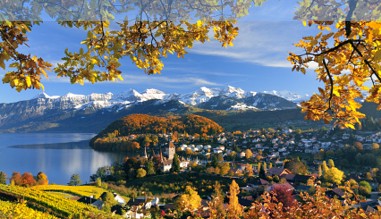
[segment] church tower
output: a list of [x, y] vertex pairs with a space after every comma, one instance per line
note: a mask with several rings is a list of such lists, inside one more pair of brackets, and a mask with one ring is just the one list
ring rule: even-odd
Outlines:
[[173, 160], [174, 156], [176, 152], [175, 146], [173, 142], [171, 141], [170, 140], [168, 147], [168, 160]]

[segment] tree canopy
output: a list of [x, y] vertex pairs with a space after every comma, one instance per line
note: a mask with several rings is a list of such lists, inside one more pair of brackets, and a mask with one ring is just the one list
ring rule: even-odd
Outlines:
[[[71, 82], [82, 84], [86, 81], [93, 83], [103, 81], [123, 80], [120, 67], [125, 64], [125, 57], [148, 74], [156, 74], [161, 72], [164, 66], [162, 59], [173, 53], [182, 58], [196, 42], [206, 43], [211, 37], [210, 31], [214, 38], [220, 42], [222, 46], [233, 46], [233, 41], [238, 34], [237, 19], [248, 14], [251, 6], [261, 4], [266, 0], [228, 0], [220, 1], [210, 0], [206, 1], [190, 0], [186, 1], [128, 0], [77, 0], [54, 2], [47, 0], [17, 0], [0, 2], [0, 66], [7, 71], [2, 81], [19, 91], [33, 88], [42, 89], [41, 77], [48, 77], [48, 72], [53, 70], [58, 77], [69, 77]], [[323, 86], [308, 100], [301, 104], [302, 111], [306, 113], [306, 119], [321, 120], [327, 123], [333, 122], [340, 127], [353, 128], [366, 116], [358, 110], [363, 106], [359, 99], [375, 103], [381, 110], [381, 39], [380, 5], [376, 1], [342, 0], [315, 1], [301, 0], [295, 14], [295, 18], [305, 25], [317, 28], [320, 32], [314, 36], [305, 36], [295, 46], [304, 52], [290, 52], [288, 59], [293, 64], [293, 69], [306, 74], [308, 68], [315, 66], [314, 70], [319, 81], [323, 82]], [[28, 43], [28, 33], [47, 19], [54, 20], [64, 27], [81, 29], [87, 32], [87, 37], [81, 42], [82, 46], [78, 51], [65, 51], [61, 63], [54, 67], [42, 57], [38, 57], [33, 54], [25, 54], [19, 50]]]

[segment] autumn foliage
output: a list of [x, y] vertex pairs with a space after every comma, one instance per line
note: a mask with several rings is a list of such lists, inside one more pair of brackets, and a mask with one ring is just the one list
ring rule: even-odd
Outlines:
[[339, 126], [354, 129], [356, 124], [361, 124], [360, 120], [366, 116], [359, 111], [362, 105], [359, 99], [366, 99], [367, 102], [372, 102], [378, 105], [378, 109], [381, 109], [381, 87], [380, 62], [381, 58], [380, 41], [381, 32], [380, 34], [381, 23], [377, 21], [346, 22], [320, 21], [308, 21], [309, 26], [316, 25], [320, 31], [316, 36], [306, 36], [295, 46], [303, 49], [305, 53], [299, 54], [290, 53], [289, 60], [294, 66], [293, 69], [306, 74], [306, 69], [313, 64], [318, 64], [315, 70], [318, 79], [324, 83], [324, 87], [318, 89], [318, 92], [311, 97], [310, 100], [302, 103], [302, 109], [306, 114], [306, 119], [318, 120], [322, 120], [328, 123], [332, 121]]
[[[139, 149], [141, 145], [137, 145], [136, 141], [129, 138], [130, 135], [137, 135], [141, 134], [150, 135], [177, 133], [184, 133], [201, 135], [209, 135], [222, 132], [223, 128], [212, 120], [198, 115], [174, 116], [163, 117], [147, 115], [148, 114], [133, 114], [122, 118], [112, 123], [103, 131], [91, 140], [91, 145], [96, 149], [104, 148], [103, 145], [108, 144], [115, 144], [119, 143], [122, 144], [122, 148], [132, 148]], [[153, 143], [158, 143], [150, 141], [143, 141], [148, 144]]]
[[12, 175], [11, 179], [10, 177], [10, 184], [13, 185], [28, 187], [38, 185], [47, 185], [49, 181], [48, 182], [48, 178], [46, 174], [42, 172], [39, 172], [35, 178], [31, 173], [26, 172], [21, 175], [19, 172], [15, 172]]

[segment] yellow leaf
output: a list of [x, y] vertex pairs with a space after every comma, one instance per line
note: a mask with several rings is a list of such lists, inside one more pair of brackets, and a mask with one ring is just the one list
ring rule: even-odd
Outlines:
[[304, 20], [303, 22], [303, 26], [307, 26], [307, 21]]
[[31, 87], [32, 84], [30, 76], [26, 76], [25, 79], [27, 86], [27, 87]]
[[91, 64], [94, 64], [92, 65], [97, 64], [98, 64], [98, 60], [93, 58], [93, 59], [90, 60]]
[[333, 91], [333, 95], [339, 97], [341, 96], [337, 89], [334, 89]]
[[374, 55], [374, 60], [381, 60], [381, 50], [377, 50]]
[[43, 75], [47, 78], [48, 78], [48, 76], [46, 72], [43, 68], [39, 68], [39, 69]]
[[199, 19], [196, 23], [197, 27], [201, 27], [203, 24], [204, 23], [200, 20]]
[[124, 80], [122, 76], [123, 75], [118, 74], [120, 75], [117, 75], [117, 78], [122, 81]]

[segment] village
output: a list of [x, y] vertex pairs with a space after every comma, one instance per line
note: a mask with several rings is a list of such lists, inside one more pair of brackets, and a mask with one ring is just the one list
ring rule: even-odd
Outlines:
[[[355, 196], [361, 203], [360, 207], [367, 211], [375, 211], [377, 205], [380, 205], [378, 198], [379, 189], [376, 168], [362, 169], [366, 172], [350, 172], [346, 173], [336, 168], [333, 159], [328, 159], [328, 166], [324, 157], [319, 159], [318, 154], [327, 151], [335, 151], [349, 147], [355, 147], [362, 152], [378, 150], [381, 142], [381, 132], [360, 132], [338, 131], [326, 129], [311, 131], [294, 130], [289, 128], [285, 129], [270, 129], [250, 130], [246, 132], [237, 131], [230, 133], [226, 132], [213, 136], [187, 136], [176, 133], [176, 136], [160, 134], [157, 143], [160, 149], [156, 149], [157, 153], [152, 149], [150, 154], [149, 144], [143, 148], [143, 154], [127, 160], [123, 169], [130, 174], [127, 180], [142, 179], [157, 175], [166, 176], [185, 174], [209, 178], [218, 177], [238, 181], [240, 186], [239, 203], [246, 208], [250, 208], [252, 202], [265, 191], [271, 192], [278, 187], [284, 188], [296, 197], [301, 192], [313, 192], [316, 186], [321, 186], [327, 189], [325, 194], [331, 198], [335, 197], [343, 201], [345, 197], [344, 181], [353, 180], [357, 183], [357, 188], [361, 187], [363, 182], [367, 182], [371, 188], [368, 193], [358, 192]], [[164, 195], [146, 191], [139, 194], [147, 194], [143, 196], [138, 196], [125, 204], [126, 218], [146, 218], [154, 211], [158, 211], [163, 215], [173, 215], [176, 208], [174, 200], [181, 194], [173, 193], [170, 199], [164, 201], [160, 199]], [[203, 216], [208, 217], [208, 203], [211, 194], [202, 196], [202, 205], [201, 210]], [[324, 175], [334, 169], [341, 171], [342, 175], [337, 179], [330, 179]], [[137, 139], [137, 136], [130, 136], [131, 139]], [[134, 169], [136, 176], [131, 175]], [[154, 170], [147, 168], [152, 165]], [[115, 174], [115, 170], [109, 174]], [[299, 155], [304, 155], [300, 159]], [[315, 159], [305, 159], [309, 157]], [[367, 175], [369, 172], [372, 176]]]

